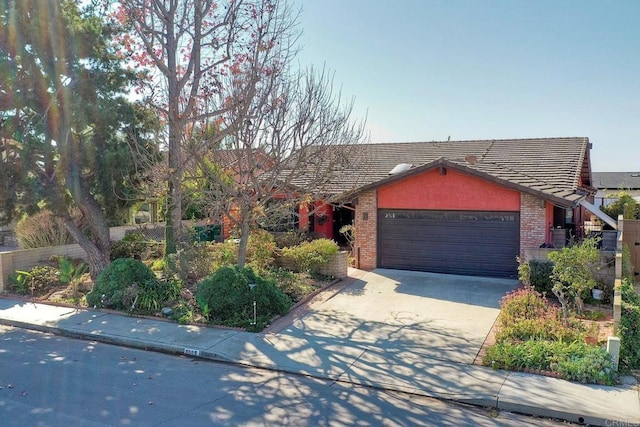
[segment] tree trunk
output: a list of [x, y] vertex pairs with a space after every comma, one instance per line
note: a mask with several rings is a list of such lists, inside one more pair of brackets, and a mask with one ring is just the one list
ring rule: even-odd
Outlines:
[[[95, 279], [110, 262], [111, 242], [111, 237], [107, 220], [100, 206], [87, 187], [80, 175], [78, 164], [74, 153], [70, 153], [65, 173], [65, 177], [69, 191], [76, 205], [80, 210], [89, 225], [89, 229], [93, 240], [88, 237], [73, 220], [66, 207], [58, 206], [64, 220], [65, 225], [75, 240], [86, 253], [92, 278]], [[59, 196], [59, 200], [64, 199]]]
[[240, 229], [241, 232], [239, 245], [238, 248], [238, 260], [237, 262], [239, 267], [244, 267], [246, 263], [246, 256], [248, 241], [250, 234], [250, 225], [247, 216], [243, 213], [241, 218]]
[[110, 242], [105, 249], [103, 241], [102, 244], [97, 244], [83, 233], [70, 217], [66, 216], [64, 219], [65, 226], [70, 233], [87, 255], [87, 259], [91, 276], [95, 280], [101, 271], [102, 271], [110, 264]]
[[165, 214], [165, 256], [171, 254], [175, 254], [177, 251], [177, 243], [178, 241], [174, 232], [174, 225], [173, 208], [172, 208], [174, 197], [173, 185], [173, 181], [170, 179], [168, 183], [168, 187], [167, 202]]
[[563, 323], [567, 326], [569, 315], [569, 310], [568, 303], [565, 292], [562, 289], [560, 284], [556, 284], [552, 290], [553, 293], [559, 301], [561, 305], [563, 316]]
[[[170, 77], [167, 82], [168, 86], [168, 115], [167, 119], [168, 131], [168, 165], [169, 169], [166, 224], [165, 239], [165, 256], [176, 253], [178, 244], [182, 241], [182, 182], [183, 178], [182, 139], [185, 125], [184, 114], [180, 114], [180, 88], [176, 79]], [[169, 70], [177, 70], [175, 35], [172, 31], [173, 27], [169, 25], [166, 45]]]
[[169, 172], [167, 203], [166, 227], [165, 236], [166, 240], [165, 245], [165, 255], [172, 254], [177, 252], [177, 245], [183, 240], [182, 225], [182, 187], [183, 169], [180, 139], [180, 128], [178, 124], [174, 123], [170, 127], [169, 150], [168, 154]]
[[54, 185], [49, 187], [49, 200], [52, 202], [50, 206], [54, 214], [62, 218], [64, 225], [76, 242], [86, 253], [91, 276], [95, 280], [99, 274], [110, 262], [110, 236], [106, 221], [99, 208], [97, 213], [90, 202], [87, 206], [82, 204], [82, 200], [76, 200], [76, 202], [89, 224], [90, 231], [94, 237], [95, 241], [87, 236], [74, 221], [64, 203], [60, 202], [64, 199], [62, 190]]

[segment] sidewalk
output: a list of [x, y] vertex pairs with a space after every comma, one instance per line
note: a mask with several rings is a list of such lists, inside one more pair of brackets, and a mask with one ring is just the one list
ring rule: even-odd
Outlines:
[[577, 423], [606, 426], [623, 425], [628, 426], [640, 424], [640, 402], [636, 385], [632, 384], [615, 387], [576, 384], [562, 380], [530, 374], [495, 371], [485, 367], [435, 359], [416, 358], [411, 352], [387, 356], [379, 350], [323, 337], [308, 336], [301, 338], [289, 335], [285, 332], [256, 334], [237, 330], [202, 327], [98, 311], [46, 305], [0, 297], [0, 324], [53, 333], [69, 337], [93, 340], [141, 349], [193, 356], [213, 360], [312, 376], [333, 381], [341, 381], [489, 407], [526, 414], [557, 418]]

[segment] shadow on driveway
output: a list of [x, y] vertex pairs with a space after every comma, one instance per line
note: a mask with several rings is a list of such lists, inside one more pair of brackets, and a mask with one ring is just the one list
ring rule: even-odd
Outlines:
[[279, 333], [303, 339], [313, 334], [315, 340], [323, 338], [372, 350], [377, 353], [406, 357], [410, 359], [430, 358], [470, 364], [474, 360], [499, 313], [499, 301], [505, 294], [518, 286], [518, 282], [514, 280], [481, 278], [395, 270], [377, 269], [363, 275], [329, 299], [316, 306]]

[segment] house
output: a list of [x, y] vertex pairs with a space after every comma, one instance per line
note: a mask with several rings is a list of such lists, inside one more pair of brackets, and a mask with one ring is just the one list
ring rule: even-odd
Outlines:
[[356, 241], [354, 249], [355, 266], [362, 269], [387, 268], [458, 274], [504, 277], [517, 277], [517, 256], [523, 256], [525, 248], [542, 246], [553, 247], [564, 246], [569, 238], [583, 236], [583, 222], [595, 214], [615, 227], [616, 223], [591, 204], [596, 190], [593, 186], [590, 159], [591, 145], [587, 137], [368, 144], [358, 145], [351, 155], [358, 159], [335, 173], [332, 191], [346, 194], [343, 205], [326, 205], [321, 225], [328, 238], [347, 217], [340, 211], [346, 207], [353, 213]]
[[616, 197], [611, 197], [611, 195], [623, 191], [629, 194], [636, 200], [640, 202], [640, 172], [593, 172], [593, 186], [598, 190], [594, 197], [596, 206], [607, 206], [616, 200]]

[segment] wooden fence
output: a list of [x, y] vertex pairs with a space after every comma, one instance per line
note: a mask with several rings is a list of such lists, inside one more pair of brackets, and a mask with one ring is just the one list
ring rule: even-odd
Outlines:
[[630, 252], [631, 263], [633, 264], [633, 272], [635, 281], [640, 280], [640, 220], [624, 220], [623, 243], [626, 245]]

